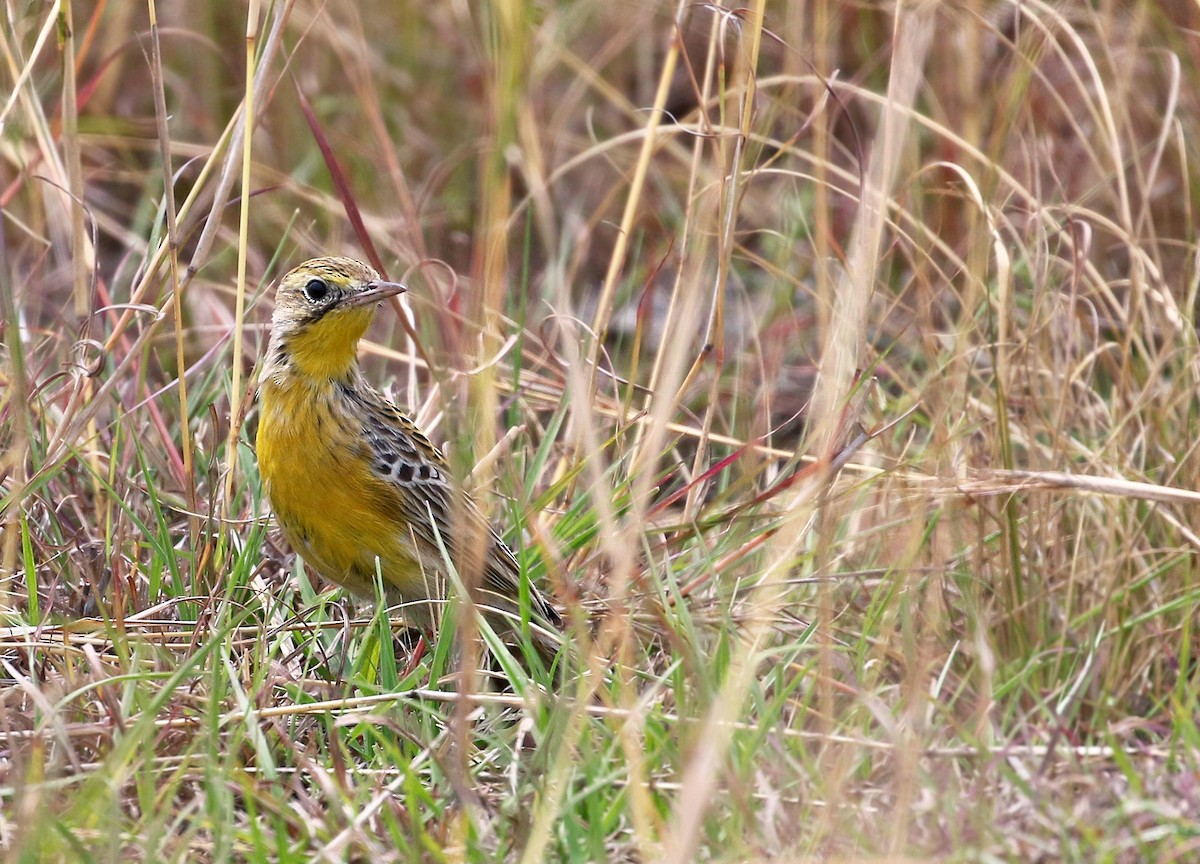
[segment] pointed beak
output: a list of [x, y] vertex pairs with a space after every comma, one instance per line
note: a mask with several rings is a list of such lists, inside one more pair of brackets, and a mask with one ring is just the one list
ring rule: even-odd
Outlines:
[[401, 283], [378, 280], [374, 280], [366, 285], [363, 290], [347, 299], [348, 305], [356, 307], [369, 305], [403, 293], [408, 289]]

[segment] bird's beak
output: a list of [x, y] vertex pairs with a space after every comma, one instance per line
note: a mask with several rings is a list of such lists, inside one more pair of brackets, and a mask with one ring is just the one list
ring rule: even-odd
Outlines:
[[379, 280], [375, 280], [368, 283], [364, 290], [347, 298], [349, 305], [357, 307], [369, 305], [403, 293], [408, 289], [401, 283]]

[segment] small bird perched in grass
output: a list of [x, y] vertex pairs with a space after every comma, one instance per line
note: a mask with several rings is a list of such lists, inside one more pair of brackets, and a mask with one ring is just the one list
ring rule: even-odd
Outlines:
[[[446, 557], [461, 569], [465, 544], [478, 543], [484, 554], [481, 579], [474, 598], [497, 634], [513, 634], [521, 629], [520, 599], [523, 576], [515, 557], [467, 495], [452, 481], [446, 459], [410, 419], [365, 381], [357, 361], [357, 346], [381, 301], [405, 291], [404, 285], [382, 280], [376, 270], [351, 258], [328, 257], [309, 260], [286, 274], [277, 286], [269, 348], [258, 390], [260, 413], [256, 449], [264, 489], [285, 537], [306, 562], [325, 577], [359, 595], [375, 596], [376, 573], [381, 574], [387, 602], [403, 604], [404, 617], [423, 630], [435, 625], [449, 585]], [[527, 583], [531, 640], [547, 666], [557, 651], [562, 619], [532, 583]]]

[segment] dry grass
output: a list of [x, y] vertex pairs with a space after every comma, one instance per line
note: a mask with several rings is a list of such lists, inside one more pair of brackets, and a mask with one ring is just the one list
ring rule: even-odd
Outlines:
[[[702, 4], [603, 3], [171, 5], [7, 5], [0, 33], [0, 313], [4, 330], [0, 398], [0, 847], [11, 860], [392, 861], [1189, 861], [1200, 846], [1196, 651], [1200, 488], [1194, 152], [1200, 122], [1197, 9], [1181, 2], [905, 4], [898, 14], [834, 0], [728, 9]], [[400, 619], [347, 599], [303, 570], [271, 529], [253, 458], [253, 381], [275, 276], [311, 254], [355, 254], [411, 285], [404, 316], [381, 314], [366, 365], [449, 451], [542, 584], [572, 615], [564, 683], [519, 673], [507, 691], [455, 689], [451, 632], [411, 671]]]

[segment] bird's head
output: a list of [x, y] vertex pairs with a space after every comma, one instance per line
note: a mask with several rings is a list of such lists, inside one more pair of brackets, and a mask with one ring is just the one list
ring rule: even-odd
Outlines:
[[306, 261], [287, 273], [277, 285], [272, 323], [270, 353], [266, 369], [268, 376], [290, 373], [306, 376], [332, 378], [344, 376], [355, 365], [357, 344], [368, 328], [379, 303], [406, 290], [403, 284], [383, 280], [373, 268], [352, 258], [324, 257]]

